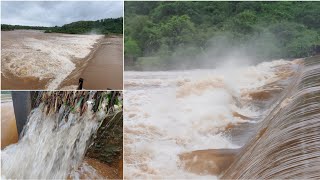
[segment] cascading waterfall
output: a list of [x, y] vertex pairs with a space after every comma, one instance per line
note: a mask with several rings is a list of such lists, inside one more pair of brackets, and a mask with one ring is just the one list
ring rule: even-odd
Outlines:
[[225, 179], [310, 179], [320, 179], [320, 173], [319, 169], [320, 165], [320, 80], [320, 56], [317, 56], [305, 59], [293, 82], [288, 86], [286, 91], [276, 105], [272, 109], [265, 119], [258, 124], [256, 135], [252, 137], [241, 150], [231, 165], [221, 177]]
[[[24, 128], [21, 138], [17, 144], [10, 145], [2, 151], [2, 178], [19, 179], [52, 179], [79, 178], [78, 169], [81, 164], [92, 136], [96, 131], [100, 124], [106, 117], [109, 112], [114, 110], [114, 102], [117, 92], [59, 92], [45, 92], [38, 95], [38, 102], [39, 106], [32, 110], [28, 118], [28, 121]], [[83, 165], [82, 169], [88, 172], [89, 167]]]

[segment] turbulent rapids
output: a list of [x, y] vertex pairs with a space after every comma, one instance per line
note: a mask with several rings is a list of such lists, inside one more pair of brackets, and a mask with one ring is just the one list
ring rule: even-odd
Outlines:
[[[76, 69], [78, 64], [83, 64], [86, 58], [90, 53], [94, 46], [102, 36], [98, 35], [81, 35], [53, 34], [44, 33], [40, 31], [20, 30], [16, 30], [14, 31], [9, 31], [1, 32], [2, 38], [1, 66], [2, 70], [2, 89], [58, 89], [60, 84], [70, 73]], [[21, 83], [15, 83], [18, 79]]]
[[95, 173], [94, 169], [88, 165], [82, 163], [86, 151], [93, 135], [99, 126], [109, 113], [116, 110], [117, 106], [113, 106], [116, 95], [114, 92], [57, 92], [39, 92], [38, 98], [34, 102], [36, 108], [32, 110], [28, 118], [28, 121], [24, 128], [21, 138], [17, 144], [10, 145], [2, 151], [2, 168], [2, 178], [19, 179], [56, 179], [79, 178], [83, 175], [91, 174], [89, 178], [99, 178], [99, 175]]
[[130, 91], [125, 91], [125, 102], [124, 161], [126, 178], [241, 178], [245, 179], [254, 178], [319, 178], [320, 155], [318, 150], [320, 137], [318, 130], [320, 125], [319, 116], [320, 111], [319, 100], [320, 73], [319, 56], [303, 60], [286, 61], [282, 60], [266, 62], [254, 66], [222, 67], [212, 70], [198, 70], [159, 72], [125, 72], [125, 88]]

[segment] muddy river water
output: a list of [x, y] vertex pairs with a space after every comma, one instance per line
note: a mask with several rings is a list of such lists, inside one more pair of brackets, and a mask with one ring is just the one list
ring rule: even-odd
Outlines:
[[[175, 178], [216, 179], [220, 174], [233, 161], [235, 153], [244, 145], [243, 136], [238, 140], [229, 133], [229, 129], [234, 127], [249, 126], [256, 123], [264, 117], [269, 108], [253, 101], [271, 98], [273, 93], [277, 92], [278, 86], [273, 85], [268, 88], [264, 86], [290, 76], [295, 72], [297, 65], [293, 61], [276, 60], [259, 64], [255, 66], [223, 67], [215, 69], [201, 70], [171, 71], [152, 71], [148, 72], [126, 71], [125, 76], [124, 109], [124, 177], [133, 179], [146, 178]], [[241, 134], [241, 131], [234, 130], [232, 134]]]
[[[1, 60], [1, 67], [2, 89], [69, 89], [73, 90], [77, 88], [78, 80], [81, 76], [86, 79], [85, 88], [90, 89], [122, 89], [122, 37], [115, 37], [105, 38], [101, 35], [75, 35], [52, 33], [43, 33], [42, 31], [22, 30], [17, 30], [13, 31], [1, 31], [2, 38], [1, 43], [2, 47]], [[82, 75], [84, 69], [84, 74]]]
[[9, 145], [17, 142], [18, 140], [18, 135], [15, 118], [12, 101], [9, 101], [1, 103], [1, 149], [2, 149]]

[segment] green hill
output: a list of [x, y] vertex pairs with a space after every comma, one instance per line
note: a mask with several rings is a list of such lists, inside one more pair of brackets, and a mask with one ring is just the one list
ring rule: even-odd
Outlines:
[[55, 27], [50, 28], [44, 32], [68, 33], [69, 34], [84, 34], [88, 33], [103, 34], [110, 34], [108, 33], [117, 34], [122, 34], [123, 32], [123, 18], [110, 18], [108, 19], [103, 19], [95, 21], [79, 21], [68, 24], [66, 24], [60, 27], [55, 26]]
[[[215, 57], [224, 56], [232, 52], [249, 56], [256, 59], [296, 58], [310, 56], [319, 53], [320, 49], [320, 2], [133, 2], [125, 1], [125, 60], [129, 63], [149, 63], [153, 65], [164, 65], [181, 64], [180, 62], [187, 66], [191, 66], [199, 64], [201, 59], [207, 59], [208, 62]], [[156, 59], [156, 58], [161, 59], [161, 64]], [[149, 58], [139, 58], [141, 57], [151, 57]]]
[[122, 34], [123, 30], [123, 18], [121, 17], [119, 18], [111, 18], [103, 19], [95, 21], [81, 21], [73, 22], [69, 24], [66, 24], [62, 26], [47, 27], [37, 26], [27, 26], [15, 25], [1, 24], [1, 29], [2, 31], [6, 31], [18, 29], [24, 29], [41, 30], [45, 30], [46, 33], [50, 33], [52, 32], [57, 33], [78, 34], [87, 34], [91, 33], [100, 34]]

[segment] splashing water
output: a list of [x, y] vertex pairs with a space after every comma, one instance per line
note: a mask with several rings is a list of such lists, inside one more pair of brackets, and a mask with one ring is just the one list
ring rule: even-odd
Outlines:
[[47, 79], [47, 84], [42, 89], [57, 89], [62, 81], [76, 68], [76, 64], [81, 62], [85, 57], [89, 55], [95, 43], [103, 37], [100, 35], [73, 35], [44, 33], [40, 31], [20, 30], [14, 30], [16, 31], [3, 32], [1, 60], [2, 75], [11, 78], [11, 74], [20, 78], [24, 79], [32, 77], [40, 80]]
[[61, 106], [59, 113], [52, 113], [47, 115], [44, 111], [44, 105], [40, 103], [40, 106], [32, 111], [29, 116], [28, 121], [23, 131], [23, 135], [17, 144], [10, 145], [2, 151], [2, 168], [2, 178], [19, 179], [66, 179], [70, 174], [70, 177], [75, 178], [80, 177], [79, 173], [88, 171], [89, 167], [84, 165], [78, 170], [83, 158], [91, 136], [96, 130], [99, 124], [99, 121], [107, 116], [101, 112], [98, 112], [94, 115], [91, 110], [86, 110], [81, 117], [79, 113], [70, 113], [67, 115], [63, 114], [64, 109], [64, 105]]
[[228, 179], [320, 179], [320, 154], [319, 150], [320, 146], [320, 63], [320, 56], [315, 56], [304, 60], [303, 64], [294, 78], [294, 80], [279, 99], [279, 100], [263, 120], [257, 127], [258, 136], [253, 136], [247, 144], [242, 149], [233, 163], [221, 178]]
[[[254, 97], [251, 93], [266, 85], [282, 79], [286, 79], [295, 71], [298, 65], [294, 62], [279, 60], [275, 61], [262, 63], [256, 66], [232, 68], [227, 67], [211, 70], [199, 70], [156, 72], [125, 72], [125, 87], [130, 91], [125, 91], [125, 109], [124, 150], [125, 178], [194, 178], [215, 179], [218, 175], [205, 172], [197, 173], [192, 173], [185, 169], [183, 162], [178, 158], [182, 154], [197, 150], [214, 149], [233, 149], [240, 148], [243, 144], [234, 142], [224, 131], [230, 126], [245, 123], [256, 123], [265, 116], [268, 111], [252, 102]], [[286, 71], [279, 71], [279, 67], [286, 69]], [[278, 87], [272, 86], [273, 90]]]

